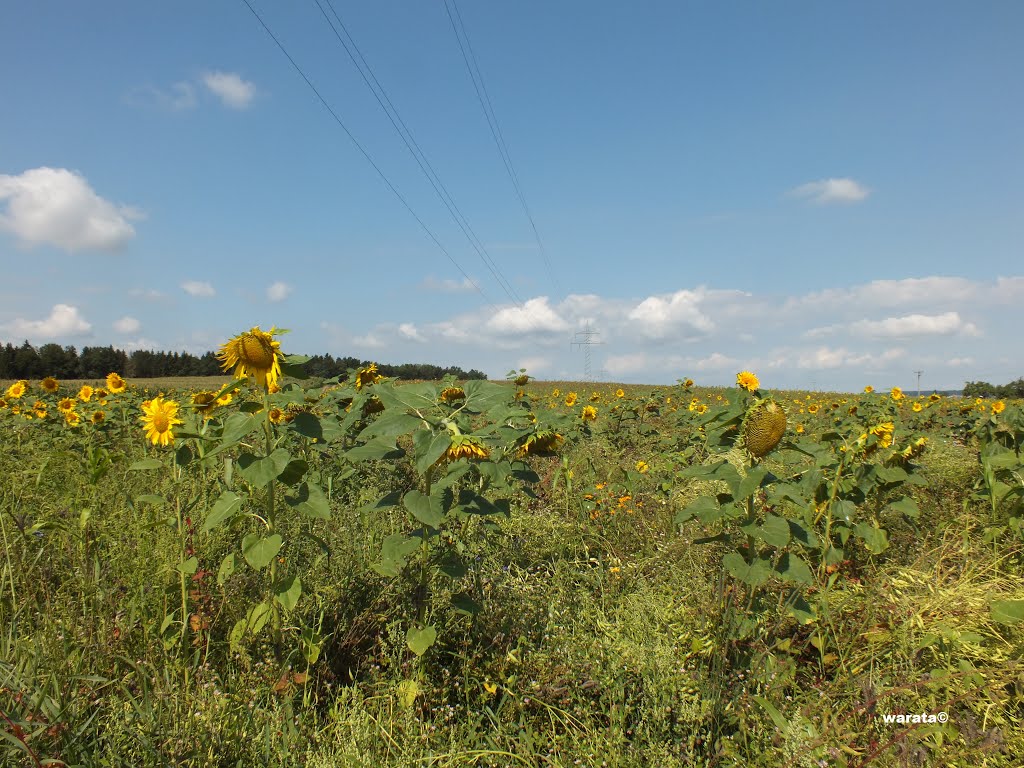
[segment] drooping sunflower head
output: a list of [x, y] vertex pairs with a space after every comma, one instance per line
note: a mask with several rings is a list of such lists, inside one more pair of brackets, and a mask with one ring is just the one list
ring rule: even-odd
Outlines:
[[126, 382], [120, 375], [115, 372], [112, 372], [107, 375], [106, 380], [107, 389], [114, 394], [119, 394], [125, 391], [126, 387]]
[[194, 394], [192, 398], [192, 407], [197, 413], [201, 414], [204, 420], [211, 418], [218, 403], [215, 392], [208, 391], [202, 391]]
[[464, 400], [466, 396], [463, 388], [454, 386], [452, 387], [447, 387], [440, 392], [440, 399], [444, 402], [450, 405], [459, 400]]
[[223, 371], [233, 370], [234, 377], [239, 379], [251, 376], [259, 387], [267, 390], [276, 385], [282, 374], [280, 364], [282, 357], [280, 350], [280, 343], [274, 339], [276, 328], [271, 328], [270, 332], [263, 332], [258, 326], [231, 339], [221, 347], [217, 356], [221, 360]]
[[747, 413], [741, 432], [743, 445], [750, 454], [757, 458], [763, 457], [778, 445], [786, 431], [787, 421], [786, 414], [782, 407], [771, 399], [758, 400], [753, 407]]
[[40, 381], [40, 386], [43, 390], [52, 394], [57, 392], [59, 388], [59, 383], [57, 379], [51, 376], [48, 376]]
[[521, 387], [526, 386], [529, 382], [530, 376], [523, 374], [516, 377], [513, 381], [516, 387]]
[[563, 436], [552, 430], [543, 430], [528, 436], [524, 443], [519, 447], [518, 454], [521, 457], [528, 455], [548, 455], [556, 451], [561, 445], [564, 440]]
[[759, 387], [760, 383], [756, 375], [749, 371], [743, 371], [739, 373], [738, 372], [736, 380], [737, 386], [750, 392], [756, 391]]
[[144, 415], [140, 418], [145, 427], [146, 437], [153, 445], [168, 446], [174, 442], [173, 427], [183, 423], [177, 416], [180, 405], [174, 400], [165, 400], [161, 395], [151, 400], [145, 402], [142, 407]]
[[361, 389], [365, 386], [373, 385], [385, 378], [378, 373], [378, 368], [375, 362], [357, 370], [355, 385], [357, 390]]
[[78, 398], [83, 402], [87, 402], [91, 400], [94, 394], [94, 389], [89, 385], [83, 385], [80, 389], [78, 394]]
[[460, 458], [477, 459], [487, 459], [490, 455], [489, 451], [478, 438], [470, 435], [456, 434], [451, 436], [451, 443], [442, 456], [442, 461], [453, 461]]

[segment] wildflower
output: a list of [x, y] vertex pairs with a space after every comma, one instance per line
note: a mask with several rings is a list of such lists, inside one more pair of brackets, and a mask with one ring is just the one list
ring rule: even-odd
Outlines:
[[581, 419], [584, 421], [592, 421], [596, 420], [598, 414], [597, 409], [593, 406], [588, 405], [583, 408], [581, 415]]
[[52, 394], [57, 392], [59, 388], [59, 383], [53, 376], [47, 376], [40, 382], [40, 386], [43, 390]]
[[28, 383], [24, 380], [20, 380], [9, 386], [6, 394], [8, 398], [15, 399], [19, 399], [24, 395], [28, 388]]
[[637, 471], [642, 474], [646, 474], [649, 470], [649, 466], [647, 462], [641, 460], [637, 461], [635, 466]]
[[759, 381], [755, 374], [749, 371], [743, 371], [737, 374], [736, 382], [739, 387], [748, 391], [749, 392], [753, 392], [759, 388]]
[[126, 387], [126, 382], [117, 372], [112, 372], [107, 375], [106, 380], [107, 389], [114, 394], [119, 394], [125, 391]]
[[92, 398], [94, 394], [94, 389], [89, 385], [83, 385], [80, 389], [78, 394], [78, 398], [83, 402], [89, 402]]
[[144, 414], [142, 418], [146, 431], [146, 437], [155, 445], [166, 446], [174, 442], [173, 427], [184, 422], [176, 416], [180, 405], [172, 400], [165, 400], [161, 395], [152, 400], [144, 402], [142, 407]]
[[221, 347], [217, 356], [221, 363], [224, 371], [234, 369], [233, 374], [236, 379], [252, 376], [259, 387], [269, 390], [271, 386], [275, 385], [281, 376], [281, 362], [280, 342], [274, 340], [275, 328], [271, 329], [269, 333], [262, 331], [258, 326], [231, 339]]

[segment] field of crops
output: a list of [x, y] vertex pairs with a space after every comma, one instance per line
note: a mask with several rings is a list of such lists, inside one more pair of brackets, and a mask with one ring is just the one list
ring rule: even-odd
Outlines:
[[1019, 767], [1024, 750], [1024, 456], [1022, 403], [908, 395], [897, 389], [853, 395], [773, 391], [752, 372], [741, 372], [731, 389], [711, 389], [684, 378], [670, 388], [536, 381], [516, 370], [504, 382], [394, 382], [367, 367], [330, 381], [305, 379], [300, 356], [283, 357], [274, 338], [255, 329], [225, 344], [222, 359], [241, 378], [191, 381], [7, 382], [0, 393], [0, 521], [0, 764], [92, 766], [966, 766]]

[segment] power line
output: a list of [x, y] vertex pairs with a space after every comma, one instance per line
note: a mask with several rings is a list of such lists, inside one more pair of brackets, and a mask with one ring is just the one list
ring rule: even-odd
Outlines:
[[[551, 261], [540, 237], [537, 227], [522, 190], [507, 146], [505, 142], [467, 31], [458, 8], [456, 0], [450, 0], [455, 12], [454, 17], [448, 4], [448, 0], [444, 0], [446, 11], [476, 93], [478, 101], [484, 113], [491, 133], [520, 203], [529, 221], [550, 278], [559, 293], [564, 293], [554, 272]], [[465, 47], [461, 40], [465, 36]]]
[[320, 102], [396, 197], [440, 250], [474, 288], [497, 313], [497, 308], [480, 287], [464, 270], [417, 214], [372, 158], [367, 151], [354, 136], [339, 116], [316, 87], [248, 0], [241, 0], [250, 11], [316, 96]]
[[497, 282], [511, 299], [521, 306], [522, 301], [494, 261], [445, 186], [415, 139], [411, 131], [403, 120], [345, 25], [331, 0], [326, 1], [338, 25], [348, 39], [348, 44], [325, 10], [321, 0], [314, 0], [325, 20], [382, 109], [439, 198]]

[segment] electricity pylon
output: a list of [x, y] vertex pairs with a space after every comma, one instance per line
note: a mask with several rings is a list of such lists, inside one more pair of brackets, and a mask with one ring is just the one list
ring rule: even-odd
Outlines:
[[594, 341], [594, 337], [598, 336], [599, 332], [591, 329], [588, 322], [583, 331], [579, 331], [575, 333], [575, 340], [570, 342], [570, 347], [577, 346], [583, 349], [584, 353], [584, 381], [592, 381], [592, 362], [591, 347], [597, 345], [603, 344], [603, 342]]

